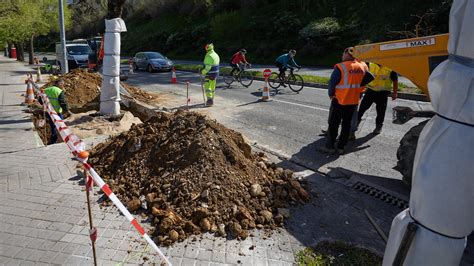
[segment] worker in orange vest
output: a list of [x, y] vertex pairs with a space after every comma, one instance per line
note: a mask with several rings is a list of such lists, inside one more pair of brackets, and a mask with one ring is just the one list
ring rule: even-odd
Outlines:
[[[329, 119], [329, 132], [325, 146], [317, 149], [323, 152], [332, 154], [336, 152], [341, 155], [344, 154], [344, 149], [349, 137], [351, 129], [351, 121], [354, 113], [359, 103], [361, 95], [364, 91], [364, 87], [374, 79], [373, 75], [369, 72], [366, 64], [354, 58], [354, 47], [349, 47], [344, 50], [342, 57], [342, 62], [335, 65], [334, 69], [331, 75], [328, 91], [329, 98], [331, 99], [331, 111]], [[336, 140], [338, 136], [339, 127], [342, 122], [341, 131], [337, 145], [336, 151]]]

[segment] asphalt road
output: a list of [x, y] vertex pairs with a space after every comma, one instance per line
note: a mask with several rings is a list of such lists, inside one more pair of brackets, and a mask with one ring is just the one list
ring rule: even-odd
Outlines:
[[304, 88], [298, 95], [285, 88], [276, 95], [271, 90], [272, 102], [260, 102], [260, 90], [263, 86], [263, 82], [255, 81], [249, 89], [235, 84], [229, 88], [219, 79], [217, 92], [216, 90], [215, 106], [211, 108], [204, 108], [199, 76], [195, 73], [183, 72], [177, 72], [179, 84], [170, 84], [171, 73], [149, 73], [140, 71], [129, 75], [128, 84], [140, 87], [148, 91], [161, 92], [163, 97], [163, 105], [171, 110], [186, 106], [186, 90], [185, 81], [189, 81], [190, 108], [209, 115], [225, 125], [240, 132], [253, 143], [283, 157], [313, 170], [327, 173], [333, 170], [349, 170], [353, 173], [395, 179], [401, 179], [401, 175], [392, 168], [396, 165], [396, 152], [400, 140], [409, 129], [424, 119], [416, 118], [409, 121], [404, 125], [395, 125], [391, 123], [392, 115], [392, 107], [399, 105], [408, 106], [415, 110], [430, 110], [430, 103], [403, 100], [389, 101], [389, 107], [386, 113], [384, 129], [382, 134], [376, 136], [371, 133], [375, 126], [375, 107], [373, 106], [366, 114], [357, 133], [357, 140], [348, 145], [346, 154], [342, 156], [333, 155], [329, 156], [316, 151], [316, 147], [324, 145], [325, 141], [324, 137], [320, 135], [321, 127], [326, 127], [329, 108], [329, 101], [326, 90], [317, 88]]
[[[302, 66], [302, 67], [298, 74], [312, 75], [314, 76], [327, 77], [329, 78], [334, 68], [322, 67], [308, 67]], [[252, 64], [252, 70], [261, 71], [265, 69], [269, 68], [273, 71], [279, 70], [273, 65], [266, 65]], [[399, 81], [403, 83], [409, 87], [417, 87], [410, 80], [400, 75]], [[201, 64], [203, 63], [198, 61], [178, 60], [174, 60], [175, 64]], [[221, 66], [228, 66], [228, 62], [221, 61]]]

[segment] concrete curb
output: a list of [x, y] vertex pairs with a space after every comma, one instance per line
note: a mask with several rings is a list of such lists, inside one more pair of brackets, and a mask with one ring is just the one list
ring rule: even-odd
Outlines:
[[[426, 94], [419, 94], [407, 93], [399, 92], [398, 94], [398, 98], [401, 99], [416, 101], [425, 102], [430, 102]], [[305, 82], [305, 86], [309, 87], [325, 89], [328, 89], [328, 84], [320, 83], [313, 83]], [[196, 73], [195, 71], [177, 69], [177, 71], [185, 72]], [[264, 81], [264, 79], [259, 77], [254, 77], [254, 80], [263, 81]]]

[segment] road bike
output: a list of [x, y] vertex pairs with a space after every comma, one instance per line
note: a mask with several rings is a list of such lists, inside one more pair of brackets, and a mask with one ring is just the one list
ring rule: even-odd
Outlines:
[[303, 89], [304, 85], [303, 77], [297, 74], [294, 74], [294, 70], [295, 69], [291, 68], [289, 70], [289, 74], [284, 73], [284, 75], [280, 76], [280, 74], [276, 72], [272, 72], [269, 78], [269, 86], [274, 89], [276, 90], [281, 86], [286, 87], [287, 84], [291, 90], [295, 92], [299, 92]]
[[239, 71], [234, 71], [234, 73], [233, 74], [229, 73], [223, 74], [223, 79], [225, 83], [229, 86], [234, 82], [238, 82], [243, 86], [247, 88], [253, 83], [253, 76], [251, 72], [246, 70], [250, 69], [251, 65], [247, 64], [249, 65], [242, 66]]

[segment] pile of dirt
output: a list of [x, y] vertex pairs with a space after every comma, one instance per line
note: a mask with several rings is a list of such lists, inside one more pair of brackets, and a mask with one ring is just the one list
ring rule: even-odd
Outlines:
[[[65, 87], [64, 91], [67, 103], [74, 112], [84, 112], [92, 110], [98, 110], [100, 102], [100, 89], [102, 81], [102, 77], [96, 73], [92, 73], [85, 69], [77, 68], [72, 70], [62, 77], [65, 82]], [[148, 104], [155, 105], [163, 101], [163, 95], [159, 93], [148, 92], [136, 87], [130, 86], [124, 83], [120, 84], [130, 93], [132, 97]], [[51, 81], [42, 86], [45, 88], [54, 85], [54, 81]]]
[[289, 216], [289, 205], [309, 201], [309, 195], [296, 179], [292, 177], [293, 173], [268, 162], [263, 153], [256, 155], [251, 153], [251, 148], [240, 134], [198, 113], [182, 111], [172, 114], [161, 113], [142, 124], [133, 126], [129, 131], [112, 138], [93, 149], [90, 159], [95, 168], [132, 212], [139, 212], [149, 217], [154, 229], [153, 234], [157, 243], [168, 245], [176, 241], [181, 241], [192, 235], [209, 232], [225, 236], [230, 233], [235, 238], [247, 238], [250, 229], [273, 228], [283, 225], [284, 219]]
[[[65, 86], [64, 91], [67, 103], [70, 105], [73, 110], [77, 109], [92, 110], [97, 109], [100, 98], [100, 88], [102, 80], [101, 76], [96, 73], [90, 73], [85, 69], [77, 68], [72, 70], [68, 73], [62, 77], [65, 82]], [[43, 89], [54, 85], [54, 81], [50, 81], [43, 86]]]
[[130, 93], [132, 97], [140, 101], [150, 105], [157, 105], [166, 101], [166, 97], [164, 93], [150, 92], [148, 92], [144, 90], [137, 87], [131, 86], [124, 83], [120, 84]]

